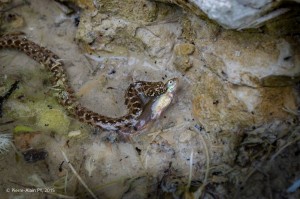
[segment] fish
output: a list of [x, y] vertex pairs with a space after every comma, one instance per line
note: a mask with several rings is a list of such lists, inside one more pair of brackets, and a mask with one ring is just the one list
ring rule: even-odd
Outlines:
[[179, 81], [178, 78], [172, 78], [174, 79], [170, 79], [167, 83], [167, 91], [163, 94], [158, 96], [153, 99], [150, 100], [144, 107], [142, 114], [139, 116], [137, 124], [133, 127], [135, 131], [140, 131], [144, 129], [145, 129], [156, 120], [160, 118], [161, 114], [167, 109], [172, 102], [176, 93], [178, 86]]

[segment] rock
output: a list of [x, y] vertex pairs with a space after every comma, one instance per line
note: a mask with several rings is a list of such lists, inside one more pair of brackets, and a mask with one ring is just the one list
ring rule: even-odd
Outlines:
[[186, 143], [190, 142], [190, 140], [191, 140], [194, 135], [195, 137], [195, 133], [192, 131], [187, 131], [183, 132], [182, 134], [180, 134], [179, 138], [179, 142], [183, 143], [187, 142]]
[[38, 132], [26, 132], [20, 133], [20, 132], [18, 133], [14, 133], [13, 140], [14, 143], [16, 148], [21, 151], [25, 151], [33, 147], [36, 147], [33, 145], [39, 144], [37, 145], [41, 146], [45, 143], [40, 144], [37, 140], [40, 140], [43, 135], [42, 134], [44, 133]]
[[195, 46], [193, 44], [187, 43], [181, 43], [183, 44], [179, 44], [175, 45], [174, 50], [176, 55], [183, 56], [187, 55], [191, 55], [195, 50]]
[[[92, 18], [88, 12], [84, 12], [81, 22], [82, 27], [78, 32], [84, 31], [80, 38], [87, 38], [88, 43], [92, 41], [92, 48], [99, 50], [114, 51], [114, 54], [118, 54], [121, 45], [127, 51], [141, 54], [149, 58], [163, 70], [167, 69], [176, 70], [183, 74], [191, 82], [193, 93], [193, 114], [204, 127], [210, 131], [229, 130], [260, 125], [263, 122], [270, 122], [275, 118], [283, 119], [289, 115], [281, 109], [287, 103], [291, 109], [295, 109], [295, 98], [290, 86], [299, 80], [300, 72], [300, 51], [294, 37], [280, 36], [275, 32], [280, 30], [274, 30], [276, 26], [267, 26], [272, 33], [258, 32], [241, 32], [226, 30], [215, 24], [201, 19], [190, 13], [182, 13], [173, 7], [173, 13], [179, 12], [175, 21], [169, 20], [175, 18], [171, 13], [163, 17], [159, 4], [152, 7], [157, 9], [157, 22], [152, 22], [152, 9], [145, 11], [145, 21], [141, 24], [137, 25], [138, 20], [142, 19], [142, 13], [138, 12], [138, 16], [123, 16], [128, 14], [127, 10], [133, 9], [134, 1], [127, 1], [126, 9], [120, 10], [120, 4], [116, 3], [115, 15], [111, 16], [106, 14], [113, 9], [109, 2], [103, 2], [103, 7], [99, 9], [99, 13]], [[265, 0], [259, 4], [251, 0], [250, 4], [256, 8], [263, 7]], [[234, 0], [232, 4], [242, 4]], [[201, 14], [198, 8], [196, 14]], [[179, 3], [184, 1], [171, 1]], [[164, 12], [171, 8], [165, 8]], [[272, 99], [278, 99], [274, 103]]]
[[62, 2], [67, 2], [69, 1], [76, 4], [77, 5], [81, 8], [86, 9], [94, 9], [95, 5], [94, 2], [96, 1], [90, 0], [58, 0]]
[[297, 47], [297, 45], [288, 38], [275, 39], [277, 38], [269, 35], [255, 33], [247, 33], [241, 34], [232, 32], [228, 32], [221, 35], [213, 47], [210, 45], [214, 50], [206, 50], [205, 44], [199, 43], [195, 43], [202, 46], [202, 52], [203, 60], [206, 64], [204, 65], [220, 77], [234, 84], [241, 85], [246, 85], [252, 87], [257, 87], [266, 86], [270, 87], [285, 86], [291, 85], [299, 80], [300, 70], [300, 51]]
[[[22, 28], [25, 24], [24, 18], [21, 15], [12, 13], [9, 13], [2, 16], [1, 15], [1, 19], [3, 20], [3, 22], [1, 21], [0, 24], [1, 28], [10, 30], [11, 29], [18, 29]], [[1, 25], [2, 22], [5, 25]]]
[[182, 73], [184, 73], [188, 71], [193, 66], [188, 56], [175, 56], [174, 62], [173, 63], [176, 69]]
[[[49, 80], [43, 67], [21, 53], [8, 50], [1, 50], [0, 88], [19, 78], [22, 83], [4, 106], [5, 116], [4, 121], [16, 121], [13, 123], [2, 125], [1, 129], [11, 131], [17, 124], [16, 132], [31, 132], [19, 139], [21, 147], [38, 149], [25, 154], [28, 161], [44, 158], [46, 153], [38, 150], [43, 148], [50, 153], [44, 164], [26, 165], [22, 162], [12, 161], [11, 154], [1, 159], [4, 166], [11, 162], [11, 168], [7, 167], [0, 168], [1, 184], [5, 185], [7, 179], [17, 182], [28, 182], [27, 176], [21, 172], [47, 174], [40, 177], [48, 184], [54, 184], [67, 176], [67, 165], [62, 160], [60, 145], [74, 167], [80, 169], [84, 181], [91, 187], [114, 182], [113, 187], [96, 191], [96, 193], [111, 198], [152, 198], [158, 195], [162, 195], [159, 186], [153, 186], [160, 182], [162, 177], [173, 173], [187, 182], [213, 182], [210, 195], [222, 198], [233, 195], [238, 189], [239, 198], [267, 198], [271, 195], [279, 199], [288, 186], [286, 183], [276, 187], [270, 186], [270, 191], [264, 192], [267, 178], [274, 179], [281, 173], [285, 174], [278, 179], [286, 182], [297, 173], [297, 146], [292, 144], [298, 129], [293, 130], [299, 123], [296, 100], [292, 84], [299, 79], [299, 35], [296, 27], [300, 18], [293, 20], [295, 25], [286, 30], [283, 22], [273, 22], [258, 30], [238, 31], [227, 30], [209, 20], [198, 17], [192, 12], [186, 12], [178, 6], [142, 0], [107, 1], [99, 0], [70, 0], [78, 3], [81, 8], [79, 28], [77, 34], [78, 43], [86, 48], [79, 50], [73, 39], [77, 29], [74, 25], [74, 15], [65, 16], [65, 12], [56, 13], [51, 5], [58, 3], [50, 0], [31, 0], [31, 6], [17, 7], [12, 10], [23, 16], [28, 26], [24, 30], [30, 39], [46, 47], [64, 60], [70, 84], [74, 89], [82, 105], [102, 115], [113, 117], [125, 115], [127, 110], [124, 104], [124, 92], [131, 83], [138, 80], [155, 81], [165, 81], [173, 77], [180, 78], [180, 88], [176, 94], [174, 102], [151, 129], [141, 133], [127, 135], [123, 132], [113, 132], [91, 128], [74, 118], [71, 123], [63, 107], [55, 101]], [[190, 189], [175, 189], [168, 196], [178, 196], [189, 195], [194, 190], [199, 190], [199, 183], [192, 183]], [[79, 198], [89, 197], [75, 182], [68, 184], [68, 195], [79, 194]], [[264, 5], [265, 0], [258, 4], [254, 1], [232, 0], [251, 5], [254, 9]], [[271, 166], [260, 161], [271, 160], [278, 169], [268, 170]], [[124, 142], [117, 137], [121, 133], [129, 139]], [[253, 168], [257, 168], [261, 171], [249, 176]], [[260, 130], [262, 125], [265, 130], [254, 133], [248, 129]], [[41, 134], [30, 138], [35, 131]], [[216, 6], [228, 0], [217, 1]], [[57, 23], [59, 18], [63, 19], [63, 23]], [[200, 14], [201, 10], [197, 9], [195, 13]], [[286, 124], [286, 130], [280, 127]], [[53, 135], [54, 131], [62, 134]], [[48, 6], [40, 6], [46, 2]], [[16, 137], [22, 133], [15, 133]]]
[[1, 5], [3, 3], [8, 3], [12, 1], [10, 0], [0, 0]]
[[26, 151], [22, 152], [23, 157], [26, 162], [29, 163], [34, 163], [38, 161], [45, 160], [47, 158], [48, 154], [48, 153], [45, 149], [41, 148], [42, 149], [30, 149]]
[[157, 10], [156, 3], [154, 2], [149, 1], [145, 0], [123, 0], [125, 1], [114, 0], [108, 1], [104, 3], [103, 2], [102, 0], [97, 0], [98, 4], [102, 6], [98, 9], [103, 12], [115, 12], [116, 14], [128, 19], [137, 21], [138, 20], [142, 20], [146, 22], [151, 22], [155, 20], [157, 16]]
[[[221, 25], [225, 28], [232, 29], [239, 29], [252, 28], [260, 26], [264, 24], [264, 22], [274, 18], [291, 10], [287, 8], [279, 8], [280, 3], [285, 1], [259, 0], [261, 1], [253, 0], [225, 0], [221, 1], [215, 0], [207, 0], [203, 1], [195, 0], [188, 1], [184, 0], [156, 0], [158, 1], [168, 3], [174, 3], [188, 10], [192, 10], [196, 15], [201, 16], [206, 16], [215, 21]], [[294, 0], [294, 2], [299, 2], [298, 0]]]
[[77, 137], [81, 135], [83, 133], [79, 130], [74, 130], [76, 131], [71, 131], [68, 133], [68, 137]]
[[11, 140], [12, 136], [11, 134], [7, 134], [1, 133], [0, 136], [0, 155], [1, 155], [9, 151], [11, 146]]
[[190, 61], [189, 55], [193, 54], [195, 50], [195, 46], [193, 44], [187, 43], [181, 43], [183, 44], [179, 44], [175, 45], [174, 49], [175, 57], [174, 61], [174, 65], [178, 71], [179, 70], [181, 73], [185, 73], [186, 72], [193, 66], [191, 62]]
[[[119, 46], [123, 45], [129, 48], [128, 43], [133, 43], [137, 44], [142, 42], [132, 37], [136, 34], [137, 23], [143, 20], [145, 22], [151, 22], [155, 20], [157, 16], [157, 8], [155, 3], [150, 1], [142, 0], [137, 1], [135, 0], [118, 1], [115, 0], [111, 1], [104, 2], [100, 1], [93, 1], [94, 4], [98, 6], [97, 12], [94, 12], [94, 9], [87, 9], [81, 14], [81, 18], [79, 26], [76, 37], [79, 40], [81, 40], [91, 45], [95, 40], [100, 39], [102, 44], [107, 44]], [[108, 14], [112, 12], [115, 13], [113, 17]], [[137, 47], [132, 45], [132, 49]], [[143, 49], [142, 45], [139, 50]]]
[[230, 83], [226, 83], [212, 74], [208, 73], [203, 73], [199, 82], [194, 88], [193, 109], [193, 114], [200, 124], [202, 124], [207, 131], [217, 132], [218, 131], [235, 131], [242, 128], [250, 128], [253, 126], [258, 126], [273, 121], [274, 119], [281, 120], [287, 119], [290, 115], [282, 109], [289, 107], [294, 110], [296, 110], [296, 99], [292, 88], [288, 87], [269, 88], [265, 87], [256, 89], [245, 86], [238, 86]]

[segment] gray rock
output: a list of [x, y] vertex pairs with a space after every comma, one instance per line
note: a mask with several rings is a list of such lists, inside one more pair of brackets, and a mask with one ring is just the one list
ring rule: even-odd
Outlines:
[[[182, 0], [157, 0], [163, 2], [174, 3], [184, 8], [191, 10], [196, 14], [202, 16], [204, 15], [215, 21], [219, 24], [225, 28], [230, 29], [238, 29], [238, 30], [250, 28], [254, 28], [258, 27], [262, 25], [267, 21], [285, 13], [290, 10], [287, 8], [279, 8], [279, 6], [284, 0], [277, 1], [267, 0], [259, 0], [261, 1], [253, 0], [192, 0], [188, 1]], [[299, 0], [295, 0], [293, 1], [299, 3]]]

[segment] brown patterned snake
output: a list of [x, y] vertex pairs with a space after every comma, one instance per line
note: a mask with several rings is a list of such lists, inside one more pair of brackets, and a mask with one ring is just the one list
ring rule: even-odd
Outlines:
[[0, 37], [0, 48], [13, 48], [22, 51], [33, 59], [46, 67], [51, 73], [51, 79], [54, 89], [57, 91], [56, 96], [58, 99], [59, 103], [65, 107], [71, 115], [78, 118], [82, 122], [84, 122], [94, 126], [109, 130], [118, 130], [124, 127], [129, 127], [133, 126], [138, 122], [137, 118], [141, 115], [144, 104], [139, 96], [142, 94], [147, 97], [156, 96], [160, 95], [166, 92], [169, 85], [173, 83], [175, 79], [171, 79], [165, 84], [162, 82], [150, 82], [140, 81], [130, 84], [125, 95], [125, 103], [128, 109], [128, 114], [118, 118], [113, 118], [101, 115], [88, 109], [88, 108], [82, 106], [78, 101], [74, 91], [68, 83], [63, 63], [59, 57], [51, 51], [27, 39], [25, 35], [21, 33], [17, 33], [15, 34], [8, 34]]

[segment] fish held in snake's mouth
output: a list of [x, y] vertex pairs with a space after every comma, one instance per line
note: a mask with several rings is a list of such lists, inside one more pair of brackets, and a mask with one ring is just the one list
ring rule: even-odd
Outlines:
[[178, 88], [178, 84], [179, 82], [178, 78], [174, 78], [172, 79], [171, 79], [166, 83], [167, 91], [163, 94], [154, 98], [154, 99], [149, 101], [144, 107], [142, 114], [138, 117], [138, 121], [136, 125], [134, 126], [134, 130], [139, 131], [145, 129], [156, 120], [160, 117], [163, 112], [167, 109], [173, 100], [175, 94]]

